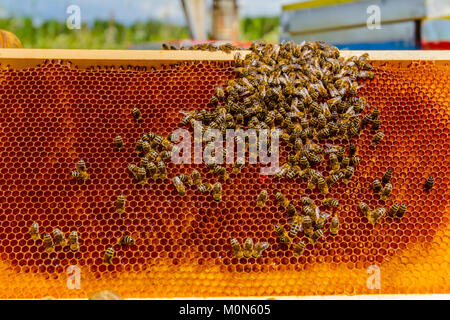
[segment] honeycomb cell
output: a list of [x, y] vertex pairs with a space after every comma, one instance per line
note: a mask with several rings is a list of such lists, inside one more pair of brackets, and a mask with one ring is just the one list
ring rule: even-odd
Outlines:
[[[134, 149], [136, 140], [145, 132], [151, 131], [166, 135], [178, 128], [183, 112], [212, 107], [208, 102], [216, 87], [235, 77], [232, 63], [200, 61], [154, 69], [137, 68], [79, 69], [52, 61], [34, 68], [2, 70], [0, 129], [0, 232], [4, 235], [0, 241], [0, 298], [86, 298], [89, 293], [108, 288], [124, 298], [231, 296], [397, 294], [450, 292], [448, 272], [450, 251], [448, 154], [450, 82], [448, 65], [429, 62], [413, 62], [409, 65], [386, 61], [373, 63], [376, 79], [365, 82], [360, 91], [370, 106], [377, 106], [380, 111], [381, 127], [386, 136], [376, 148], [370, 145], [373, 133], [364, 130], [357, 143], [361, 160], [350, 183], [335, 185], [327, 196], [338, 198], [341, 205], [334, 213], [339, 215], [341, 225], [338, 235], [332, 237], [327, 234], [316, 244], [307, 243], [303, 256], [296, 257], [286, 246], [279, 243], [273, 224], [288, 226], [288, 219], [278, 207], [272, 190], [280, 190], [299, 208], [302, 195], [319, 202], [325, 197], [308, 189], [304, 181], [281, 181], [270, 176], [260, 177], [258, 165], [245, 165], [240, 174], [231, 174], [229, 180], [223, 183], [223, 198], [219, 204], [188, 186], [186, 196], [180, 197], [169, 180], [155, 180], [145, 185], [137, 185], [126, 170], [127, 164], [140, 160]], [[39, 223], [40, 231], [51, 233], [56, 226], [68, 237], [71, 231], [78, 231], [80, 247], [78, 252], [57, 246], [52, 254], [44, 251], [42, 240], [33, 241], [28, 232], [33, 220]], [[385, 216], [374, 226], [357, 210], [360, 200], [374, 208], [383, 206], [387, 208], [395, 202], [407, 203], [407, 212], [402, 219]], [[242, 243], [248, 237], [271, 244], [261, 258], [234, 258], [228, 240], [234, 236]], [[393, 169], [391, 198], [383, 202], [371, 189], [373, 178], [380, 178], [387, 168]], [[206, 181], [214, 182], [215, 177], [203, 166], [198, 164], [178, 166], [169, 164], [169, 176], [198, 169]], [[83, 183], [71, 180], [69, 174], [79, 157], [85, 160], [91, 178]], [[66, 286], [68, 266], [79, 266], [82, 277], [81, 290], [69, 290]], [[367, 287], [368, 270], [375, 265], [381, 268], [381, 290]], [[261, 189], [269, 190], [269, 198], [264, 209], [255, 208], [255, 199]], [[119, 215], [114, 208], [114, 202], [120, 192], [125, 195], [127, 203], [125, 213]], [[102, 260], [106, 249], [113, 245], [116, 252], [111, 265], [103, 265]], [[122, 246], [116, 243], [124, 233], [136, 239], [134, 245]], [[130, 109], [135, 106], [142, 111], [142, 121], [136, 122], [130, 117]], [[430, 174], [436, 179], [433, 189], [425, 192], [423, 185]], [[124, 139], [124, 147], [117, 151], [112, 141], [118, 134]], [[291, 150], [282, 146], [281, 157], [285, 158]]]

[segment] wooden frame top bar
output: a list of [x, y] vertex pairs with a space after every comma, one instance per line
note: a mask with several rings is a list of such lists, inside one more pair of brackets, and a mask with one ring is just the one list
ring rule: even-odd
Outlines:
[[[235, 52], [229, 54], [219, 51], [214, 52], [187, 50], [89, 50], [67, 49], [0, 49], [0, 63], [2, 67], [9, 66], [16, 68], [36, 66], [46, 60], [59, 60], [70, 61], [75, 65], [80, 67], [97, 66], [120, 66], [157, 66], [163, 64], [167, 64], [176, 63], [182, 61], [231, 61]], [[360, 55], [367, 52], [371, 61], [395, 61], [430, 60], [442, 62], [446, 63], [450, 61], [450, 50], [422, 51], [418, 50], [408, 51], [383, 51], [379, 50], [375, 51], [353, 51], [341, 50], [341, 56], [348, 57], [354, 55]], [[239, 51], [245, 56], [250, 51]]]

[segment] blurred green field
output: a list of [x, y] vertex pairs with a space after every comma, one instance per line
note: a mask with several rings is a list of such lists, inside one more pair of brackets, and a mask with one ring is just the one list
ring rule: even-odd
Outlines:
[[[127, 49], [130, 45], [142, 44], [150, 42], [164, 41], [182, 39], [188, 39], [189, 35], [187, 27], [168, 24], [157, 21], [137, 22], [132, 25], [127, 26], [111, 21], [96, 21], [91, 25], [82, 25], [81, 30], [70, 30], [66, 27], [65, 23], [54, 20], [46, 21], [37, 26], [33, 22], [31, 18], [0, 18], [0, 28], [11, 32], [18, 36], [25, 48], [68, 48], [91, 49]], [[241, 20], [241, 40], [254, 40], [263, 39], [269, 41], [278, 41], [278, 17], [260, 17], [258, 18], [245, 18]]]

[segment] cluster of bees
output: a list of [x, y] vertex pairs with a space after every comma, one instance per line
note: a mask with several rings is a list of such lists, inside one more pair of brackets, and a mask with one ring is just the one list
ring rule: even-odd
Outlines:
[[[236, 53], [234, 60], [239, 77], [235, 80], [229, 80], [225, 88], [218, 87], [215, 94], [211, 99], [214, 111], [195, 110], [185, 115], [181, 121], [182, 125], [190, 124], [194, 126], [194, 121], [202, 121], [204, 131], [210, 128], [220, 130], [245, 128], [266, 129], [283, 129], [282, 139], [294, 150], [276, 173], [277, 177], [284, 177], [289, 180], [298, 177], [309, 179], [308, 187], [313, 188], [318, 187], [322, 193], [326, 194], [331, 186], [339, 180], [348, 181], [353, 175], [355, 165], [361, 160], [356, 155], [356, 147], [350, 140], [357, 138], [363, 129], [370, 124], [373, 130], [377, 131], [381, 125], [377, 107], [361, 120], [360, 115], [366, 105], [365, 98], [354, 97], [359, 87], [357, 78], [374, 78], [367, 55], [346, 59], [340, 58], [338, 49], [321, 42], [307, 42], [297, 45], [290, 42], [283, 44], [275, 45], [258, 42], [251, 45], [252, 52], [243, 59]], [[328, 156], [331, 169], [327, 178], [317, 168], [324, 160]], [[344, 146], [327, 143], [335, 140], [350, 141], [346, 156]], [[378, 146], [385, 134], [380, 131], [374, 134], [372, 143]], [[238, 173], [242, 163], [236, 163], [232, 169]], [[219, 166], [218, 170], [227, 170]], [[326, 149], [320, 143], [325, 143]]]
[[[176, 151], [176, 146], [172, 143], [176, 140], [172, 134], [165, 138], [160, 135], [151, 132], [149, 133], [144, 133], [141, 138], [136, 141], [136, 150], [141, 157], [139, 165], [129, 164], [128, 168], [138, 183], [144, 183], [151, 179], [167, 179], [167, 171], [165, 163], [167, 159], [171, 158], [172, 152]], [[198, 191], [202, 193], [210, 193], [215, 201], [219, 202], [222, 198], [222, 185], [218, 181], [213, 184], [206, 182], [202, 182], [202, 177], [198, 170], [191, 171], [191, 175], [181, 174], [172, 178], [172, 181], [179, 195], [186, 195], [186, 187], [197, 186]], [[222, 178], [226, 180], [228, 176], [226, 172], [223, 171], [224, 167], [213, 164], [208, 164], [212, 172], [218, 173]], [[123, 195], [120, 195], [116, 203], [116, 208], [119, 213], [124, 211], [125, 200]], [[123, 145], [123, 140], [119, 135], [115, 139], [115, 146], [120, 149]]]
[[[285, 162], [275, 173], [276, 177], [291, 180], [297, 178], [308, 179], [308, 188], [327, 194], [332, 186], [339, 181], [348, 182], [354, 175], [355, 167], [360, 161], [354, 141], [366, 127], [370, 126], [373, 133], [372, 143], [375, 147], [382, 141], [384, 134], [380, 129], [379, 113], [377, 107], [361, 119], [361, 114], [366, 106], [366, 99], [356, 96], [359, 88], [358, 79], [371, 79], [375, 76], [366, 54], [345, 59], [339, 56], [339, 50], [322, 42], [312, 42], [306, 41], [300, 44], [289, 42], [281, 44], [269, 44], [261, 41], [253, 43], [250, 48], [251, 53], [243, 57], [237, 52], [234, 57], [235, 69], [238, 75], [237, 79], [228, 81], [224, 87], [218, 87], [211, 99], [213, 110], [195, 110], [185, 115], [180, 124], [194, 126], [194, 121], [202, 121], [204, 132], [208, 129], [219, 129], [224, 133], [226, 129], [252, 128], [257, 129], [282, 129], [282, 139], [292, 150]], [[299, 225], [314, 244], [323, 234], [322, 224], [325, 220], [325, 214], [319, 214], [314, 203], [304, 203], [305, 216], [296, 213], [295, 207], [280, 192], [275, 196], [296, 222], [290, 230], [295, 235]], [[276, 231], [282, 243], [291, 244], [290, 236], [282, 226], [276, 226]], [[332, 234], [337, 233], [339, 222], [337, 215], [331, 219]], [[319, 168], [327, 160], [329, 169], [326, 175]], [[294, 245], [296, 253], [301, 253], [305, 243]], [[243, 163], [235, 163], [232, 171], [238, 173]], [[267, 197], [267, 191], [260, 193], [258, 199]], [[342, 142], [348, 143], [347, 148]]]
[[[68, 242], [63, 232], [60, 229], [56, 228], [53, 231], [53, 236], [48, 233], [43, 233], [42, 236], [43, 245], [46, 252], [51, 253], [55, 251], [55, 247], [58, 246], [64, 247], [69, 245], [71, 251], [76, 253], [79, 249], [79, 239], [77, 231], [72, 231], [69, 236]], [[36, 241], [41, 239], [41, 235], [39, 230], [39, 226], [37, 222], [33, 222], [30, 228], [30, 233], [32, 240]]]
[[[359, 80], [371, 79], [375, 76], [367, 54], [346, 58], [340, 57], [338, 49], [323, 42], [313, 42], [270, 44], [261, 41], [252, 43], [249, 54], [243, 58], [238, 51], [234, 57], [235, 71], [239, 77], [229, 81], [222, 87], [217, 87], [210, 101], [213, 110], [194, 110], [184, 115], [180, 123], [194, 127], [195, 121], [201, 121], [203, 133], [210, 129], [219, 129], [225, 134], [225, 129], [282, 129], [282, 140], [291, 150], [285, 162], [275, 173], [276, 177], [290, 180], [298, 178], [307, 179], [307, 187], [326, 195], [332, 186], [341, 181], [347, 184], [351, 179], [360, 160], [355, 142], [363, 130], [369, 126], [373, 134], [372, 143], [375, 147], [384, 139], [377, 107], [363, 117], [360, 116], [367, 105], [365, 97], [358, 97]], [[319, 208], [310, 198], [301, 197], [302, 209], [299, 213], [293, 203], [278, 191], [275, 196], [280, 207], [287, 211], [289, 218], [289, 233], [283, 226], [276, 224], [274, 228], [280, 242], [292, 247], [295, 255], [301, 255], [306, 247], [306, 241], [294, 242], [301, 231], [313, 245], [324, 235], [325, 223], [330, 217], [329, 234], [335, 237], [339, 230], [339, 217], [326, 212], [320, 212]], [[144, 183], [151, 179], [167, 179], [167, 171], [165, 162], [176, 149], [174, 135], [165, 136], [149, 132], [136, 141], [136, 150], [141, 158], [138, 164], [129, 164], [128, 168], [138, 183]], [[182, 174], [173, 177], [172, 181], [178, 194], [185, 195], [187, 187], [196, 186], [199, 192], [211, 194], [214, 201], [222, 201], [222, 186], [220, 182], [211, 183], [203, 182], [200, 173], [194, 169], [190, 175]], [[231, 246], [234, 257], [259, 258], [269, 246], [268, 242], [258, 242], [254, 244], [252, 238], [247, 238], [241, 247], [237, 238], [231, 238]], [[187, 50], [222, 51], [229, 53], [238, 48], [230, 44], [217, 45], [211, 44], [195, 45], [189, 48], [179, 47], [163, 44], [164, 50]], [[392, 188], [389, 171], [383, 177], [382, 182], [375, 180], [372, 187], [384, 200], [390, 195]], [[386, 211], [383, 207], [373, 210], [366, 204], [361, 202], [359, 208], [371, 223], [376, 223]], [[230, 177], [227, 168], [207, 160], [206, 167], [224, 181]], [[71, 173], [74, 178], [84, 180], [88, 177], [85, 164], [80, 160], [77, 165], [77, 170]], [[396, 203], [389, 210], [391, 215], [403, 216], [407, 207]], [[339, 206], [338, 199], [325, 198], [320, 205], [334, 209]], [[257, 206], [263, 207], [269, 195], [264, 189], [257, 197]], [[125, 197], [120, 195], [115, 204], [117, 212], [122, 213], [125, 209]], [[103, 262], [110, 263], [114, 255], [114, 246], [106, 250]], [[134, 241], [129, 235], [119, 239], [119, 245], [128, 245]], [[143, 116], [138, 108], [132, 108], [131, 113], [136, 122]], [[236, 161], [231, 171], [236, 174], [240, 172], [243, 162]], [[124, 144], [122, 137], [118, 136], [113, 140], [117, 148], [122, 148]], [[429, 190], [434, 182], [428, 179], [425, 187]], [[237, 143], [241, 137], [236, 135]], [[244, 141], [247, 151], [249, 145]]]
[[214, 52], [215, 51], [222, 51], [226, 53], [231, 53], [231, 51], [239, 50], [240, 48], [229, 43], [222, 44], [218, 46], [212, 43], [197, 44], [186, 48], [182, 46], [178, 47], [164, 43], [163, 45], [162, 43], [162, 49], [165, 50], [197, 50]]
[[[391, 169], [387, 169], [383, 176], [381, 180], [375, 179], [373, 180], [372, 187], [375, 194], [380, 194], [381, 200], [388, 200], [392, 191], [393, 187], [390, 181], [393, 173]], [[386, 213], [386, 209], [381, 207], [373, 210], [364, 202], [359, 202], [359, 208], [363, 215], [367, 218], [370, 223], [374, 224], [378, 222], [384, 215]], [[407, 208], [405, 203], [401, 204], [394, 202], [387, 211], [390, 217], [395, 218], [401, 218], [405, 215]], [[424, 187], [426, 190], [430, 190], [434, 185], [434, 178], [430, 175], [425, 182]]]
[[[62, 248], [69, 246], [72, 252], [78, 252], [80, 247], [79, 241], [79, 237], [77, 231], [70, 232], [69, 239], [67, 240], [63, 232], [60, 229], [56, 228], [52, 231], [53, 236], [48, 233], [42, 233], [42, 240], [44, 248], [47, 253], [52, 253], [55, 251], [55, 247], [59, 246]], [[41, 235], [39, 230], [39, 226], [37, 222], [33, 222], [30, 228], [30, 235], [33, 240], [37, 241], [41, 239]], [[106, 251], [103, 258], [103, 262], [106, 264], [110, 264], [115, 252], [114, 250], [114, 246], [110, 246]], [[130, 245], [134, 243], [134, 239], [128, 235], [124, 235], [119, 239], [118, 244], [122, 246], [126, 246]]]
[[171, 135], [166, 138], [152, 132], [142, 134], [142, 137], [137, 140], [135, 149], [139, 154], [141, 158], [138, 165], [133, 164], [129, 164], [128, 168], [138, 183], [145, 183], [149, 179], [163, 179], [167, 178], [167, 169], [165, 163], [171, 156], [174, 145], [171, 139]]
[[[293, 248], [294, 255], [298, 256], [302, 254], [306, 246], [306, 241], [302, 241], [295, 243], [295, 239], [301, 231], [309, 240], [313, 245], [324, 235], [324, 231], [326, 220], [331, 217], [330, 213], [320, 211], [319, 206], [317, 206], [313, 200], [307, 197], [302, 197], [301, 201], [303, 205], [301, 212], [298, 211], [292, 202], [287, 199], [281, 192], [276, 192], [275, 197], [280, 208], [285, 209], [290, 219], [290, 223], [289, 234], [283, 226], [275, 225], [274, 227], [279, 239], [280, 243], [284, 244]], [[329, 227], [329, 234], [333, 236], [337, 235], [339, 230], [339, 219], [337, 215], [333, 215]], [[334, 198], [325, 198], [322, 202], [322, 206], [333, 210], [339, 207], [339, 202]], [[268, 194], [267, 190], [262, 190], [258, 196], [256, 202], [258, 207], [264, 207], [268, 198]]]
[[251, 238], [247, 238], [244, 243], [242, 248], [239, 242], [236, 238], [231, 238], [231, 246], [234, 256], [238, 258], [257, 258], [261, 257], [263, 252], [269, 247], [269, 242], [257, 242], [255, 245]]

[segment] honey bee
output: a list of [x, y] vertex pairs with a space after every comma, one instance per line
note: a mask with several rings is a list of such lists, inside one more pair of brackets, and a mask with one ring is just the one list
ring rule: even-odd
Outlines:
[[141, 117], [141, 113], [139, 109], [135, 107], [133, 107], [131, 111], [132, 115], [135, 120], [139, 120]]
[[83, 159], [79, 159], [76, 165], [77, 172], [78, 170], [81, 174], [81, 172], [85, 172], [87, 170], [86, 165]]
[[359, 157], [353, 156], [350, 159], [350, 165], [354, 166], [355, 165], [360, 164], [358, 163], [362, 160]]
[[48, 233], [44, 233], [43, 236], [43, 241], [44, 247], [46, 251], [46, 252], [50, 253], [54, 252], [54, 243], [52, 238], [50, 234]]
[[258, 258], [262, 256], [263, 251], [264, 251], [269, 247], [269, 243], [267, 242], [259, 242], [255, 244], [252, 253], [252, 257], [254, 258]]
[[133, 164], [129, 164], [127, 168], [129, 169], [129, 170], [133, 175], [136, 179], [138, 179], [137, 175], [139, 167], [137, 167], [137, 166]]
[[429, 190], [433, 188], [434, 184], [434, 178], [430, 175], [427, 179], [425, 184], [424, 187], [427, 190]]
[[123, 147], [123, 143], [124, 145], [122, 137], [119, 135], [117, 135], [114, 139], [114, 143], [117, 148], [119, 148]]
[[372, 187], [373, 185], [373, 189], [375, 193], [379, 193], [380, 192], [382, 188], [382, 184], [381, 183], [378, 179], [374, 179], [373, 182]]
[[284, 244], [289, 245], [291, 244], [291, 240], [288, 235], [287, 231], [281, 226], [277, 225], [275, 225], [275, 231], [276, 231], [279, 238], [280, 242]]
[[350, 143], [349, 146], [349, 156], [352, 157], [357, 153], [357, 148], [355, 144], [354, 143]]
[[222, 197], [222, 186], [220, 182], [216, 182], [213, 186], [212, 192], [213, 198], [213, 199], [217, 202], [221, 201]]
[[362, 202], [359, 203], [359, 208], [364, 216], [368, 218], [368, 217], [372, 215], [371, 209], [370, 208], [366, 203]]
[[67, 245], [67, 239], [66, 239], [64, 234], [60, 229], [56, 228], [53, 231], [53, 233], [55, 245], [59, 245], [63, 247]]
[[335, 236], [338, 234], [339, 228], [339, 221], [338, 216], [334, 216], [331, 221], [330, 226], [330, 235]]
[[406, 204], [402, 204], [399, 208], [396, 215], [397, 218], [402, 218], [406, 212], [407, 206], [406, 208]]
[[82, 176], [83, 177], [79, 171], [75, 170], [73, 172], [72, 170], [70, 174], [71, 176], [71, 177], [77, 180], [82, 180]]
[[372, 119], [370, 114], [366, 114], [362, 119], [360, 125], [361, 130], [367, 127], [367, 126], [372, 120]]
[[164, 162], [163, 161], [159, 161], [157, 164], [158, 173], [158, 177], [161, 179], [165, 179], [167, 176], [167, 170]]
[[354, 173], [354, 167], [350, 166], [349, 166], [339, 173], [342, 173], [343, 175], [343, 179], [344, 183], [348, 183], [351, 178], [353, 177]]
[[392, 191], [392, 185], [391, 183], [387, 183], [383, 189], [382, 189], [380, 193], [383, 200], [387, 200], [389, 197]]
[[37, 222], [33, 222], [30, 228], [30, 232], [31, 238], [35, 241], [40, 239], [39, 226]]
[[287, 208], [290, 202], [287, 199], [281, 192], [277, 192], [275, 195], [276, 199], [277, 200], [279, 205], [284, 208]]
[[389, 209], [388, 212], [389, 216], [394, 217], [395, 217], [399, 209], [400, 205], [398, 203], [394, 203]]
[[192, 178], [188, 175], [184, 174], [181, 174], [178, 176], [185, 186], [190, 186], [194, 183], [193, 182]]
[[258, 196], [257, 199], [257, 206], [262, 208], [263, 207], [264, 207], [266, 202], [268, 198], [268, 194], [267, 190], [262, 190]]
[[166, 138], [164, 138], [161, 143], [162, 148], [166, 150], [167, 151], [171, 151], [173, 150], [175, 145], [168, 139]]
[[342, 168], [344, 169], [345, 168], [348, 166], [349, 166], [350, 162], [350, 158], [346, 156], [342, 158], [341, 167]]
[[190, 121], [190, 120], [194, 118], [195, 111], [192, 111], [184, 115], [180, 122], [181, 125], [187, 125]]
[[392, 170], [390, 169], [388, 169], [384, 174], [382, 178], [382, 183], [385, 184], [389, 182], [390, 182], [390, 180], [392, 176]]
[[147, 156], [148, 161], [154, 162], [152, 161], [154, 161], [158, 158], [159, 154], [156, 150], [152, 149], [148, 149], [148, 152], [145, 153], [146, 158]]
[[316, 207], [316, 206], [313, 200], [307, 197], [303, 197], [302, 196], [301, 201], [304, 206], [309, 206], [313, 209], [317, 208]]
[[318, 177], [317, 182], [318, 187], [321, 193], [324, 194], [328, 194], [329, 190], [328, 191], [328, 186], [325, 181], [323, 177]]
[[198, 186], [201, 185], [202, 181], [200, 173], [195, 169], [194, 169], [191, 174], [191, 176], [193, 184], [194, 185]]
[[103, 262], [105, 264], [111, 264], [113, 258], [115, 253], [115, 251], [113, 245], [106, 250], [106, 251], [104, 255]]
[[384, 133], [381, 131], [378, 132], [373, 136], [372, 143], [374, 146], [377, 146], [381, 141], [384, 137]]
[[340, 168], [340, 164], [338, 160], [337, 155], [335, 153], [331, 153], [329, 156], [329, 158], [330, 166], [332, 170], [331, 172], [337, 172]]
[[69, 244], [71, 251], [76, 252], [79, 250], [79, 239], [78, 235], [76, 231], [72, 231], [70, 234], [69, 239]]
[[323, 200], [322, 203], [324, 206], [333, 207], [335, 208], [339, 207], [339, 203], [337, 199], [333, 198], [327, 198]]
[[376, 118], [377, 119], [372, 119], [371, 122], [371, 129], [374, 131], [378, 130], [380, 127], [380, 119]]
[[303, 213], [308, 216], [314, 219], [315, 217], [315, 208], [314, 210], [311, 206], [307, 205], [304, 205], [303, 208]]
[[321, 175], [318, 171], [314, 170], [311, 170], [310, 173], [310, 178], [307, 185], [307, 188], [310, 189], [314, 190], [318, 181], [318, 178], [322, 176]]
[[159, 161], [164, 161], [171, 157], [172, 153], [173, 152], [165, 150], [160, 153], [156, 159], [157, 163]]
[[149, 177], [151, 177], [155, 179], [158, 177], [157, 168], [157, 167], [154, 162], [148, 162], [147, 167], [147, 169]]
[[202, 193], [207, 193], [212, 191], [213, 187], [211, 184], [206, 182], [207, 183], [203, 183], [198, 186], [198, 191]]
[[251, 238], [247, 238], [244, 243], [243, 248], [243, 256], [246, 258], [250, 258], [252, 255], [254, 247], [253, 241]]
[[287, 213], [289, 216], [293, 216], [297, 214], [297, 211], [295, 207], [292, 203], [289, 203], [287, 207]]
[[229, 175], [225, 167], [218, 165], [216, 165], [214, 169], [214, 173], [219, 175], [219, 177], [225, 181], [228, 179]]
[[318, 229], [314, 231], [312, 235], [309, 239], [310, 239], [311, 243], [315, 244], [323, 235], [323, 231], [322, 229]]
[[135, 151], [140, 152], [144, 151], [143, 150], [143, 145], [144, 141], [142, 139], [138, 139], [136, 142]]
[[175, 187], [179, 195], [185, 195], [186, 192], [184, 184], [182, 182], [178, 176], [177, 176], [172, 179], [172, 180]]
[[299, 231], [301, 231], [302, 227], [301, 223], [294, 221], [291, 226], [289, 233], [290, 236], [292, 237], [296, 237]]
[[290, 167], [287, 171], [286, 175], [286, 179], [290, 180], [294, 178], [297, 174], [297, 170], [294, 169], [296, 168]]
[[125, 198], [123, 194], [120, 194], [117, 199], [116, 204], [116, 211], [119, 213], [123, 213], [125, 210]]
[[335, 173], [328, 176], [326, 180], [326, 183], [329, 188], [335, 184], [338, 180], [344, 177], [344, 172], [337, 172], [339, 173]]
[[243, 165], [245, 160], [241, 158], [238, 158], [236, 162], [236, 163], [233, 164], [232, 172], [235, 174], [237, 174], [241, 172], [241, 169]]
[[233, 253], [234, 256], [238, 258], [244, 257], [243, 256], [243, 251], [241, 246], [236, 238], [231, 238], [231, 246]]
[[146, 169], [147, 167], [148, 169], [148, 162], [149, 164], [148, 158], [144, 156], [145, 157], [141, 158], [139, 165], [141, 167]]
[[378, 208], [373, 211], [371, 215], [369, 215], [368, 219], [370, 223], [375, 224], [379, 221], [384, 214], [385, 214], [386, 210], [385, 208]]
[[290, 167], [290, 165], [289, 163], [285, 163], [275, 171], [275, 177], [277, 178], [281, 178], [286, 175], [287, 172]]
[[130, 236], [129, 235], [125, 235], [120, 238], [119, 243], [122, 246], [126, 246], [130, 245], [134, 243], [134, 239]]
[[[337, 154], [336, 152], [339, 161], [344, 162], [344, 151], [345, 151], [343, 147], [338, 147], [337, 150]], [[345, 167], [345, 163], [343, 163], [342, 162], [341, 167]]]
[[310, 237], [312, 236], [314, 230], [312, 224], [313, 222], [310, 216], [308, 215], [307, 215], [303, 217], [302, 225], [303, 231], [305, 236]]
[[317, 229], [323, 229], [324, 225], [326, 221], [326, 219], [331, 215], [328, 213], [324, 212], [320, 214], [319, 215], [314, 224]]
[[156, 148], [160, 146], [162, 143], [164, 138], [160, 135], [155, 135], [155, 136], [151, 144], [152, 149], [153, 148]]
[[300, 242], [293, 245], [293, 251], [295, 256], [299, 256], [302, 255], [306, 247], [306, 243], [303, 241]]
[[139, 183], [145, 183], [146, 177], [146, 169], [142, 167], [139, 167], [137, 170], [136, 175], [136, 179], [137, 179]]

